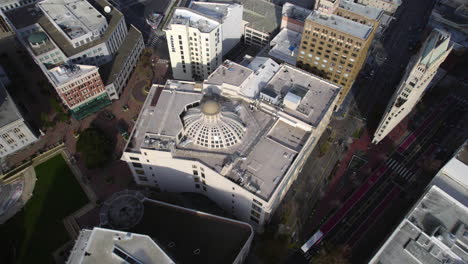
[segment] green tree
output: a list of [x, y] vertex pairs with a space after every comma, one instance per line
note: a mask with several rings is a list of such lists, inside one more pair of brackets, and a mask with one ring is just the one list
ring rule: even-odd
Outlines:
[[104, 132], [97, 128], [92, 127], [85, 130], [81, 133], [79, 138], [77, 142], [77, 151], [83, 154], [85, 161], [86, 166], [89, 168], [101, 168], [107, 165], [112, 159], [113, 145], [111, 141]]

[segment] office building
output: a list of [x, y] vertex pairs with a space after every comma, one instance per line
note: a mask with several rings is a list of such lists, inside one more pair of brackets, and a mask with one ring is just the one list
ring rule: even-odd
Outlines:
[[468, 18], [466, 14], [468, 13], [468, 6], [466, 0], [438, 0], [432, 11], [429, 21], [429, 25], [433, 28], [448, 32], [451, 36], [451, 40], [454, 45], [453, 52], [458, 55], [463, 55], [468, 47], [468, 29], [466, 26], [468, 23]]
[[391, 15], [395, 13], [402, 2], [402, 0], [356, 0], [357, 3], [381, 9], [385, 11], [387, 13]]
[[438, 30], [433, 30], [423, 44], [417, 55], [412, 57], [405, 71], [404, 75], [390, 101], [386, 109], [379, 125], [374, 135], [373, 143], [378, 143], [384, 138], [407, 116], [422, 97], [427, 89], [432, 86], [434, 78], [438, 71], [439, 67], [451, 51], [452, 47], [450, 43], [450, 34], [446, 32]]
[[369, 47], [372, 41], [372, 36], [373, 28], [336, 15], [324, 15], [314, 10], [306, 21], [304, 31], [302, 35], [302, 41], [297, 59], [297, 66], [301, 68], [323, 77], [342, 87], [339, 103], [340, 105], [348, 93], [365, 61]]
[[452, 159], [438, 172], [436, 176], [428, 186], [427, 190], [371, 260], [370, 263], [376, 264], [405, 263], [409, 264], [430, 263], [468, 263], [468, 257], [468, 150], [468, 142], [465, 142]]
[[[14, 30], [18, 39], [24, 46], [48, 78], [50, 77], [48, 70], [64, 64], [74, 64], [96, 66], [106, 70], [99, 69], [109, 98], [113, 100], [118, 99], [129, 77], [129, 73], [135, 66], [138, 58], [144, 47], [143, 39], [140, 32], [133, 26], [127, 27], [124, 17], [121, 12], [114, 8], [106, 0], [97, 0], [92, 4], [85, 0], [44, 0], [35, 4], [31, 4], [5, 11], [5, 18]], [[53, 80], [48, 80], [54, 85]]]
[[249, 62], [248, 67], [227, 61], [213, 72], [203, 84], [199, 83], [169, 80], [164, 87], [152, 87], [121, 159], [127, 162], [137, 184], [153, 187], [157, 190], [173, 192], [193, 192], [205, 195], [239, 220], [251, 223], [257, 231], [262, 231], [301, 169], [329, 122], [336, 105], [340, 88], [314, 75], [288, 65], [277, 66], [271, 59], [259, 58]]
[[4, 87], [2, 82], [0, 82], [0, 157], [4, 157], [17, 151], [33, 143], [38, 139], [26, 122], [19, 111], [14, 102]]
[[98, 71], [98, 67], [86, 65], [64, 64], [48, 70], [49, 78], [52, 82], [63, 103], [69, 108], [72, 115], [79, 120], [86, 116], [91, 112], [95, 112], [95, 108], [99, 109], [110, 104], [111, 103], [102, 80]]
[[316, 10], [311, 13], [306, 19], [297, 61], [297, 66], [313, 73], [321, 76], [334, 83], [343, 87], [338, 104], [341, 104], [351, 88], [355, 80], [366, 60], [368, 51], [378, 27], [379, 21], [382, 15], [382, 11], [377, 9], [367, 7], [347, 1], [340, 2], [340, 1], [323, 0], [316, 2]]
[[252, 227], [246, 223], [183, 207], [145, 198], [141, 193], [130, 191], [125, 191], [115, 194], [105, 202], [100, 212], [101, 224], [91, 230], [83, 228], [77, 239], [66, 264], [74, 264], [97, 263], [103, 264], [112, 263], [153, 263], [161, 264], [184, 263], [226, 263], [241, 264], [247, 256], [254, 234]]

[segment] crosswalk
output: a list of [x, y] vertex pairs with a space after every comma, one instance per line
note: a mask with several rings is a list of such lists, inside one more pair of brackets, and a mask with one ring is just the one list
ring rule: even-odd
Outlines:
[[401, 163], [396, 160], [389, 158], [391, 159], [387, 160], [385, 164], [388, 166], [390, 170], [397, 174], [406, 181], [409, 181], [415, 174], [402, 165]]

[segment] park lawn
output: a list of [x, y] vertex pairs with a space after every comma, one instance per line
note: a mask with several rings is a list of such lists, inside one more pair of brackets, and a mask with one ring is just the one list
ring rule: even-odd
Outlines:
[[70, 240], [69, 236], [63, 225], [63, 219], [83, 206], [88, 203], [88, 199], [66, 163], [60, 154], [41, 164], [35, 167], [37, 179], [36, 185], [32, 197], [21, 211], [2, 226], [0, 226], [0, 233], [3, 239], [7, 239], [9, 251], [14, 245], [15, 255], [16, 255], [14, 263], [53, 263], [52, 253], [66, 242]]

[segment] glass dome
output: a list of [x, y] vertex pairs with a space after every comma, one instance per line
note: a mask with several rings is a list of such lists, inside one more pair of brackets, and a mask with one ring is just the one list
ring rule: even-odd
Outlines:
[[240, 142], [244, 136], [246, 130], [240, 118], [236, 113], [225, 109], [215, 100], [207, 100], [198, 107], [192, 108], [187, 111], [183, 118], [185, 125], [185, 135], [196, 145], [200, 147], [214, 149], [219, 149], [232, 147]]

